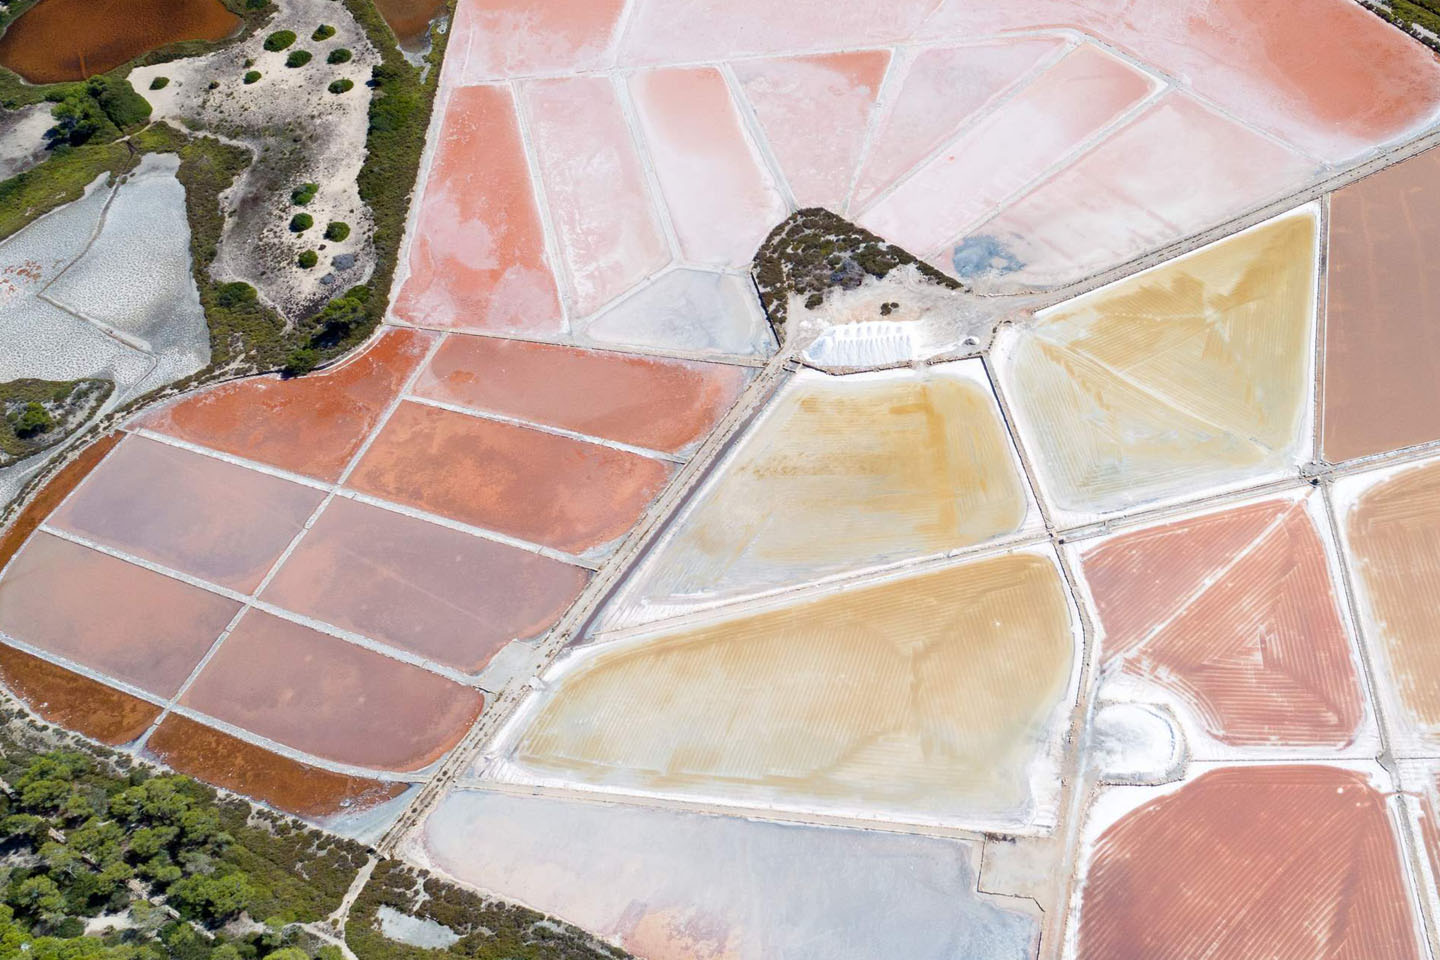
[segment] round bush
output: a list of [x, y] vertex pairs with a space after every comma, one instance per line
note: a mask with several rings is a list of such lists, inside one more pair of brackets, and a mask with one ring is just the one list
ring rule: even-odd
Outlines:
[[306, 182], [293, 189], [291, 195], [292, 203], [303, 206], [309, 203], [315, 196], [318, 192], [318, 184], [311, 182]]
[[352, 52], [348, 49], [343, 47], [332, 50], [327, 56], [327, 63], [334, 65], [347, 62], [352, 59]]
[[309, 214], [305, 213], [295, 214], [290, 221], [289, 228], [292, 232], [298, 233], [306, 231], [314, 225], [313, 217]]
[[333, 26], [326, 24], [321, 24], [315, 30], [312, 35], [311, 39], [316, 42], [320, 42], [333, 37], [336, 31]]
[[306, 250], [299, 254], [297, 261], [299, 266], [304, 269], [312, 269], [318, 262], [318, 254], [313, 250]]
[[298, 49], [293, 51], [288, 55], [285, 63], [286, 67], [293, 68], [297, 68], [305, 65], [311, 60], [312, 55], [308, 50]]
[[155, 76], [152, 80], [149, 86], [149, 90], [160, 90], [166, 87], [170, 81], [168, 77], [162, 76]]
[[342, 242], [350, 236], [351, 229], [349, 225], [342, 221], [333, 221], [328, 223], [324, 236], [327, 241], [336, 242]]
[[243, 83], [247, 84], [252, 84], [261, 79], [262, 75], [259, 71], [251, 70], [246, 72], [243, 78]]
[[342, 94], [352, 89], [354, 85], [353, 81], [348, 78], [341, 78], [331, 82], [328, 87], [329, 92], [333, 94]]
[[276, 52], [282, 50], [290, 46], [296, 39], [296, 34], [289, 30], [282, 30], [271, 33], [265, 40], [263, 46], [266, 51]]

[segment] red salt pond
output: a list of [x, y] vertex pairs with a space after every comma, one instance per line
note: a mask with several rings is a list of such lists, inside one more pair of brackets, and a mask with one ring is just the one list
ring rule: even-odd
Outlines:
[[0, 645], [0, 678], [7, 689], [46, 721], [63, 726], [106, 744], [116, 746], [137, 740], [159, 715], [160, 707], [8, 646]]
[[580, 553], [610, 542], [628, 530], [669, 479], [673, 466], [650, 458], [583, 441], [413, 403], [402, 403], [350, 478], [356, 490], [560, 550]]
[[754, 145], [746, 135], [724, 79], [718, 70], [709, 67], [644, 72], [630, 78], [630, 88], [673, 225], [686, 258], [699, 264], [746, 265], [770, 228], [786, 216], [788, 209]]
[[409, 52], [419, 52], [426, 49], [430, 24], [447, 13], [447, 0], [374, 0], [376, 7], [394, 33], [400, 46]]
[[1122, 817], [1099, 836], [1082, 890], [1077, 952], [1078, 960], [1190, 960], [1201, 956], [1213, 960], [1418, 960], [1422, 957], [1398, 846], [1387, 814], [1385, 798], [1358, 772], [1318, 765], [1232, 767], [1216, 769]]
[[1331, 196], [1324, 376], [1323, 447], [1325, 459], [1337, 462], [1440, 439], [1440, 328], [1433, 320], [1440, 307], [1440, 269], [1433, 254], [1440, 245], [1440, 150], [1432, 150], [1345, 187]]
[[544, 73], [590, 70], [606, 66], [612, 34], [625, 4], [624, 0], [460, 0], [445, 57], [445, 69], [453, 74], [454, 82], [468, 84], [485, 80]]
[[1105, 658], [1123, 664], [1126, 671], [1172, 691], [1191, 705], [1211, 735], [1231, 745], [1344, 746], [1353, 740], [1364, 713], [1359, 680], [1329, 574], [1324, 547], [1303, 502], [1269, 501], [1121, 535], [1084, 554], [1083, 565], [1105, 632]]
[[0, 38], [0, 65], [17, 73], [32, 84], [79, 80], [109, 71], [146, 52], [171, 43], [189, 40], [221, 40], [235, 31], [242, 21], [218, 0], [42, 0], [12, 22]]
[[328, 760], [377, 769], [408, 771], [426, 767], [455, 745], [478, 716], [484, 704], [482, 695], [422, 669], [253, 609], [243, 617], [183, 697], [182, 705], [282, 744]]
[[0, 586], [0, 633], [167, 698], [173, 695], [240, 608], [239, 603], [51, 535], [40, 533], [17, 555]]
[[244, 593], [254, 590], [323, 499], [324, 492], [152, 440], [134, 436], [127, 438], [49, 520], [52, 525], [122, 551]]
[[510, 639], [534, 637], [544, 632], [570, 604], [588, 580], [587, 571], [542, 556], [344, 498], [338, 498], [330, 504], [264, 592], [262, 599], [465, 671], [479, 671]]
[[413, 388], [416, 395], [666, 452], [678, 451], [702, 439], [731, 406], [752, 376], [749, 368], [657, 358], [493, 338], [452, 336], [441, 346]]
[[291, 379], [266, 377], [226, 383], [164, 407], [141, 418], [139, 425], [192, 443], [328, 481], [336, 480], [427, 350], [436, 335], [388, 326], [363, 352], [334, 369]]
[[670, 252], [645, 181], [645, 174], [613, 84], [606, 78], [593, 77], [537, 82], [523, 86], [522, 95], [547, 200], [563, 259], [575, 313], [590, 315], [669, 262]]
[[835, 211], [843, 210], [861, 154], [870, 119], [890, 58], [889, 50], [874, 50], [772, 60], [741, 61], [733, 66], [799, 206], [824, 206]]
[[284, 757], [172, 712], [147, 739], [144, 751], [174, 770], [303, 817], [318, 818], [359, 814], [404, 792], [406, 785], [335, 773]]
[[863, 216], [860, 224], [918, 254], [929, 254], [1013, 194], [1147, 97], [1154, 88], [1153, 80], [1124, 61], [1088, 44], [1075, 50], [1008, 101], [968, 129]]
[[911, 61], [892, 67], [899, 79], [892, 82], [892, 90], [898, 89], [882, 107], [866, 162], [858, 173], [854, 205], [862, 208], [880, 191], [919, 164], [954, 135], [960, 125], [1062, 48], [1059, 38], [1037, 38], [981, 45], [921, 50]]
[[558, 333], [562, 328], [555, 279], [546, 260], [542, 228], [511, 93], [504, 87], [477, 86], [455, 89], [447, 103], [432, 166], [427, 176], [408, 257], [409, 272], [392, 307], [396, 315], [416, 325], [533, 333]]

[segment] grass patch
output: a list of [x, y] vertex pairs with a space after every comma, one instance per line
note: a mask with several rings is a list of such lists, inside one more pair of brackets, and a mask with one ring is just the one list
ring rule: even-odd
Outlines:
[[287, 29], [276, 31], [268, 35], [263, 43], [263, 47], [266, 51], [277, 52], [285, 49], [295, 42], [297, 38], [295, 33]]
[[57, 151], [38, 166], [0, 183], [0, 239], [4, 239], [56, 207], [80, 198], [86, 186], [104, 173], [114, 177], [128, 169], [137, 157], [125, 142], [90, 143]]

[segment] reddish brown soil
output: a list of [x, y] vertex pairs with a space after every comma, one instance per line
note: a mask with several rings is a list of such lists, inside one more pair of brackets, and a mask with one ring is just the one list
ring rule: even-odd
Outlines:
[[1324, 396], [1323, 447], [1325, 458], [1335, 463], [1440, 438], [1440, 327], [1433, 319], [1440, 307], [1440, 267], [1433, 254], [1440, 245], [1440, 150], [1433, 150], [1339, 190], [1331, 198]]
[[350, 483], [357, 490], [527, 540], [576, 553], [613, 541], [631, 527], [671, 475], [673, 467], [667, 463], [594, 444], [413, 403], [402, 403], [355, 470]]
[[130, 436], [51, 518], [51, 525], [196, 577], [246, 593], [254, 589], [322, 501], [324, 492], [140, 436]]
[[484, 337], [451, 336], [440, 348], [414, 387], [417, 395], [662, 451], [677, 451], [702, 438], [731, 406], [751, 376], [748, 369], [734, 366], [664, 359]]
[[0, 587], [0, 632], [165, 697], [173, 695], [240, 607], [238, 603], [143, 568], [41, 532], [35, 536], [17, 556]]
[[231, 633], [184, 696], [183, 705], [310, 754], [338, 762], [380, 769], [407, 771], [422, 768], [437, 759], [458, 742], [483, 709], [483, 695], [432, 673], [252, 609]]
[[0, 645], [0, 678], [13, 694], [25, 702], [45, 720], [78, 732], [97, 741], [116, 746], [134, 741], [151, 725], [161, 711], [160, 707], [13, 648]]
[[0, 63], [34, 84], [76, 80], [103, 73], [157, 47], [183, 40], [219, 40], [231, 34], [242, 22], [218, 0], [42, 0], [12, 23], [0, 39]]
[[123, 437], [123, 433], [116, 432], [104, 436], [91, 443], [77, 458], [57, 472], [43, 487], [27, 507], [23, 509], [10, 526], [0, 537], [0, 569], [5, 566], [29, 536], [44, 522], [46, 518]]
[[173, 713], [163, 721], [146, 743], [146, 749], [161, 762], [178, 771], [297, 815], [315, 818], [358, 813], [404, 793], [405, 785], [340, 774], [295, 761]]
[[336, 480], [434, 340], [431, 333], [388, 327], [365, 352], [335, 369], [292, 379], [266, 377], [226, 383], [146, 415], [140, 425], [199, 445], [329, 481]]
[[1100, 835], [1083, 889], [1077, 955], [1082, 960], [1254, 960], [1418, 960], [1421, 956], [1399, 854], [1382, 796], [1359, 773], [1321, 765], [1225, 767], [1205, 774], [1174, 793], [1148, 803], [1119, 820]]
[[450, 97], [430, 173], [427, 178], [409, 256], [410, 274], [401, 287], [394, 308], [396, 315], [416, 325], [507, 331], [560, 332], [561, 322], [555, 279], [545, 258], [543, 233], [511, 94], [505, 87], [471, 86], [456, 89]]
[[375, 0], [375, 5], [395, 35], [400, 45], [408, 51], [417, 51], [424, 48], [430, 22], [446, 12], [446, 0]]
[[[1107, 659], [1123, 661], [1126, 671], [1172, 690], [1190, 703], [1211, 735], [1229, 744], [1345, 745], [1352, 741], [1364, 712], [1358, 676], [1329, 575], [1324, 547], [1302, 503], [1291, 506], [1271, 502], [1196, 520], [1180, 521], [1113, 540], [1085, 558], [1085, 567], [1107, 631]], [[1218, 578], [1186, 605], [1186, 598], [1200, 585], [1195, 576]], [[1260, 539], [1270, 514], [1283, 510], [1283, 520]], [[1153, 592], [1159, 583], [1176, 589], [1167, 595]], [[1111, 621], [1119, 621], [1112, 640]]]
[[510, 639], [534, 637], [550, 627], [588, 581], [587, 571], [539, 555], [340, 497], [330, 504], [265, 591], [265, 600], [466, 671], [479, 671]]

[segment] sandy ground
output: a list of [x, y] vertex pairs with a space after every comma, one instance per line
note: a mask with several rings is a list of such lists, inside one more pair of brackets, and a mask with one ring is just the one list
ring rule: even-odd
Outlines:
[[[229, 218], [212, 271], [218, 278], [244, 280], [255, 285], [264, 298], [293, 320], [332, 295], [366, 279], [373, 269], [372, 222], [354, 183], [363, 160], [370, 91], [365, 84], [380, 57], [343, 5], [327, 0], [282, 0], [274, 18], [241, 44], [205, 56], [140, 68], [131, 72], [130, 82], [153, 104], [155, 120], [168, 120], [250, 146], [259, 158], [222, 197]], [[285, 51], [264, 51], [264, 37], [279, 29], [293, 30], [298, 39]], [[291, 203], [290, 192], [305, 181], [319, 184], [318, 195], [304, 208]], [[322, 237], [327, 222], [341, 220], [352, 227], [350, 238], [336, 244]], [[287, 228], [292, 216], [302, 211], [313, 216], [315, 226], [297, 236]], [[307, 270], [296, 265], [297, 255], [309, 248], [320, 254], [319, 265]], [[286, 58], [295, 50], [308, 50], [313, 58], [301, 68], [285, 67]], [[354, 54], [349, 62], [333, 66], [325, 61], [331, 50], [344, 47]], [[355, 86], [343, 95], [327, 92], [331, 80], [348, 77]], [[318, 43], [309, 38], [321, 23], [335, 27], [335, 36]], [[155, 76], [167, 76], [171, 82], [161, 91], [147, 89]], [[243, 84], [243, 76], [250, 69], [262, 73], [259, 82]]]
[[44, 133], [55, 124], [51, 115], [52, 103], [40, 103], [12, 111], [0, 111], [0, 180], [7, 179], [27, 170], [41, 162], [46, 155]]

